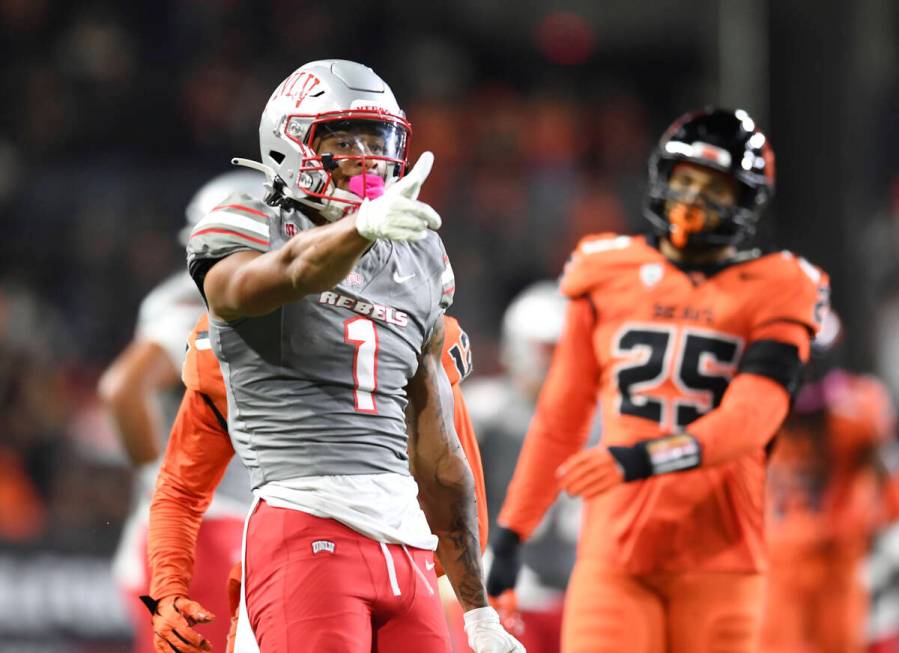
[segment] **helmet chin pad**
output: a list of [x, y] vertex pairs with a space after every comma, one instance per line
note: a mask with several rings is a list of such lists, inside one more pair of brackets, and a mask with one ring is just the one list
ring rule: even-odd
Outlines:
[[349, 191], [362, 198], [372, 199], [376, 199], [384, 194], [385, 186], [383, 178], [379, 175], [364, 173], [350, 178], [348, 184]]

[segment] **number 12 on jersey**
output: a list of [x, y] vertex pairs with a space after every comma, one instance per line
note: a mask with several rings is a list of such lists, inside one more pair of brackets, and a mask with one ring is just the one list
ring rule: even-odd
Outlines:
[[377, 377], [379, 340], [376, 325], [372, 320], [361, 316], [348, 319], [344, 323], [344, 341], [354, 346], [353, 370], [355, 410], [360, 413], [377, 414], [377, 410], [374, 393], [377, 389]]

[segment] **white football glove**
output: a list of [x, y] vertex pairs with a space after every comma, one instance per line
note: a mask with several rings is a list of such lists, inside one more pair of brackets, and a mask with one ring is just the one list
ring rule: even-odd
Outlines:
[[441, 218], [433, 208], [425, 203], [417, 200], [420, 189], [429, 174], [435, 158], [431, 152], [424, 152], [410, 172], [401, 179], [386, 188], [383, 195], [373, 200], [363, 200], [356, 217], [356, 230], [365, 238], [375, 240], [380, 238], [401, 241], [417, 241], [426, 237], [428, 229], [437, 230], [441, 225]]
[[464, 628], [467, 635], [468, 644], [475, 653], [525, 653], [526, 649], [522, 644], [504, 629], [500, 622], [499, 615], [493, 607], [483, 607], [470, 610], [464, 613]]

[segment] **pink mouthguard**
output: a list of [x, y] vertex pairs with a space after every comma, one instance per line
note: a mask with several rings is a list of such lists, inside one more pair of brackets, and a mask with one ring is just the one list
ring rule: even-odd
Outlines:
[[378, 175], [368, 174], [360, 174], [350, 178], [348, 185], [349, 190], [360, 197], [371, 199], [376, 199], [384, 194], [384, 179]]

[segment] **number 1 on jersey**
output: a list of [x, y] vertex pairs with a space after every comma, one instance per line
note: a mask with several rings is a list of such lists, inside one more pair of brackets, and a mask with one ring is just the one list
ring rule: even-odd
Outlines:
[[373, 414], [377, 413], [374, 393], [377, 388], [377, 358], [379, 343], [376, 325], [370, 319], [363, 317], [355, 317], [344, 321], [344, 340], [355, 347], [353, 362], [354, 398], [356, 411], [362, 413]]

